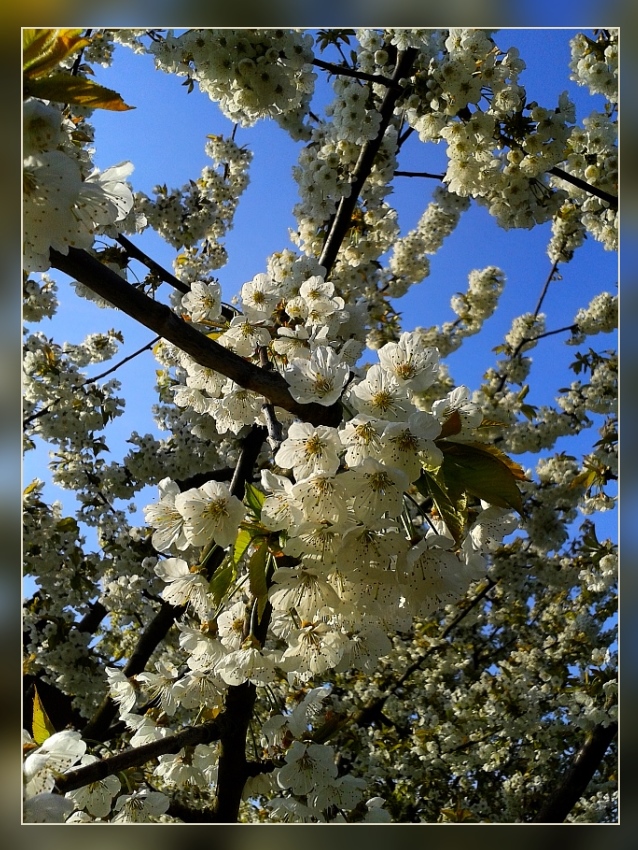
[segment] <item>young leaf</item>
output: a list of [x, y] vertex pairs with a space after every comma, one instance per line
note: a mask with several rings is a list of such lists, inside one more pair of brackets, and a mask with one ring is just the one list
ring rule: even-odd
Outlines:
[[25, 77], [31, 79], [47, 75], [72, 53], [77, 52], [90, 43], [90, 39], [79, 36], [83, 29], [23, 29], [23, 70]]
[[253, 554], [248, 562], [249, 584], [251, 593], [259, 600], [263, 597], [267, 598], [268, 590], [266, 580], [266, 569], [268, 550], [268, 545], [265, 540]]
[[100, 108], [113, 111], [125, 111], [135, 108], [126, 104], [118, 93], [85, 78], [73, 76], [63, 73], [56, 73], [41, 79], [35, 79], [25, 82], [24, 91], [25, 96], [31, 96], [61, 103], [74, 104], [89, 108]]
[[257, 616], [258, 622], [261, 622], [268, 602], [268, 596], [266, 595], [258, 598], [257, 603]]
[[493, 505], [505, 508], [511, 508], [522, 514], [523, 508], [521, 495], [515, 480], [525, 480], [525, 474], [521, 467], [513, 462], [503, 453], [488, 444], [470, 443], [459, 443], [440, 441], [436, 443], [445, 455], [441, 470], [448, 491], [453, 499], [466, 492]]
[[506, 466], [516, 480], [527, 481], [528, 479], [523, 468], [519, 464], [514, 461], [505, 453], [491, 444], [485, 443], [467, 443], [471, 446], [478, 450], [486, 453], [497, 459]]
[[443, 424], [438, 439], [442, 439], [460, 433], [462, 429], [462, 421], [459, 412], [455, 409]]
[[75, 518], [71, 517], [64, 517], [56, 522], [55, 529], [63, 533], [69, 532], [72, 533], [79, 533], [79, 527], [77, 522]]
[[466, 500], [461, 492], [454, 500], [441, 483], [437, 479], [433, 473], [424, 470], [415, 485], [421, 494], [426, 498], [431, 498], [437, 510], [457, 544], [460, 544], [466, 517]]
[[244, 501], [258, 521], [261, 519], [261, 510], [266, 498], [265, 494], [249, 483], [245, 483], [245, 494]]
[[216, 571], [209, 585], [209, 589], [214, 599], [216, 605], [220, 604], [235, 577], [235, 563], [229, 562], [226, 566]]
[[40, 745], [56, 731], [51, 722], [44, 708], [36, 688], [34, 687], [35, 693], [33, 701], [33, 712], [32, 727], [33, 737], [36, 743]]
[[241, 558], [249, 546], [254, 536], [249, 529], [241, 529], [238, 534], [233, 546], [232, 559], [235, 565], [239, 562]]

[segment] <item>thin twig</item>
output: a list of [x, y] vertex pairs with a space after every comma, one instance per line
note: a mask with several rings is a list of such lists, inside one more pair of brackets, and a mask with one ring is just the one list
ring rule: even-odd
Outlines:
[[161, 280], [169, 284], [179, 291], [185, 294], [190, 293], [190, 287], [155, 261], [123, 235], [119, 234], [115, 239], [125, 250], [129, 256], [139, 261]]
[[432, 179], [443, 180], [446, 174], [437, 174], [426, 172], [422, 172], [404, 171], [398, 170], [394, 172], [394, 176], [415, 177], [431, 178]]
[[[402, 89], [397, 86], [388, 89], [379, 108], [381, 120], [376, 137], [366, 142], [362, 147], [351, 178], [350, 193], [347, 197], [342, 197], [326, 238], [319, 262], [326, 270], [326, 275], [330, 274], [346, 234], [351, 225], [351, 217], [364, 184], [370, 173], [376, 156], [381, 146], [385, 132], [393, 115], [396, 102]], [[392, 79], [396, 83], [408, 74], [417, 53], [412, 47], [398, 55]]]
[[[145, 351], [151, 349], [162, 337], [156, 337], [150, 342], [130, 355], [127, 356], [104, 372], [99, 375], [86, 379], [80, 384], [71, 388], [71, 392], [75, 392], [90, 384], [102, 379], [115, 371], [123, 365], [136, 357]], [[47, 406], [25, 418], [23, 421], [23, 427], [50, 411], [52, 407], [60, 402], [61, 398], [56, 398]]]
[[[541, 309], [551, 283], [554, 279], [558, 268], [559, 261], [554, 261], [542, 289], [533, 314], [534, 319], [537, 318]], [[518, 357], [524, 346], [538, 339], [568, 330], [573, 330], [574, 325], [537, 335], [536, 337], [524, 337], [518, 344], [509, 357], [510, 363], [517, 357]], [[496, 388], [496, 393], [501, 392], [507, 380], [507, 372], [502, 372], [498, 385]]]
[[371, 74], [354, 69], [344, 65], [339, 65], [316, 58], [312, 60], [312, 64], [335, 75], [346, 76], [361, 80], [379, 84], [391, 88], [400, 88], [395, 79], [380, 75]]
[[554, 261], [543, 287], [533, 314], [534, 318], [536, 319], [542, 307], [543, 302], [547, 294], [550, 285], [554, 278], [558, 267], [559, 261]]
[[548, 169], [548, 173], [553, 175], [573, 185], [582, 190], [603, 200], [608, 203], [611, 208], [617, 209], [618, 205], [618, 197], [598, 188], [575, 176], [568, 173], [556, 166]]

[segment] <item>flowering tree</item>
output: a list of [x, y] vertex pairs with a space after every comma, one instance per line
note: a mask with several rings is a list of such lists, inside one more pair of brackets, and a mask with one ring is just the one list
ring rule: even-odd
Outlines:
[[[567, 93], [555, 104], [530, 103], [518, 78], [525, 61], [492, 30], [359, 30], [314, 32], [274, 30], [105, 31], [24, 30], [24, 423], [27, 450], [44, 440], [53, 448], [52, 481], [77, 494], [77, 516], [45, 500], [43, 480], [35, 479], [24, 490], [24, 557], [32, 588], [25, 602], [25, 819], [73, 822], [542, 822], [615, 820], [615, 546], [596, 535], [596, 515], [615, 506], [617, 361], [614, 352], [592, 349], [589, 338], [616, 328], [617, 303], [608, 283], [561, 328], [545, 329], [544, 294], [587, 237], [617, 249], [617, 32], [605, 30], [572, 38], [571, 78], [606, 98], [605, 109], [578, 120]], [[154, 56], [156, 67], [202, 89], [239, 128], [273, 119], [301, 144], [293, 246], [274, 253], [229, 305], [212, 273], [227, 261], [223, 243], [248, 180], [251, 152], [230, 137], [210, 136], [205, 146], [213, 164], [179, 191], [160, 186], [151, 198], [129, 184], [130, 164], [94, 170], [91, 117], [96, 109], [127, 110], [121, 97], [91, 80], [91, 63], [109, 64], [115, 44]], [[456, 321], [403, 332], [394, 301], [429, 274], [429, 261], [472, 203], [480, 204], [507, 230], [551, 222], [550, 273], [535, 310], [516, 317], [480, 387], [457, 386], [443, 362], [495, 312], [506, 278], [494, 265], [470, 273], [467, 291], [452, 298]], [[159, 363], [156, 418], [167, 437], [131, 434], [127, 456], [108, 462], [104, 430], [123, 410], [114, 364], [98, 377], [86, 378], [85, 367], [115, 358], [121, 333], [90, 333], [81, 345], [58, 344], [36, 326], [58, 307], [52, 269], [70, 276], [78, 296], [125, 313], [157, 335], [151, 346]], [[389, 196], [407, 139], [444, 145], [449, 161], [415, 229], [402, 236]], [[580, 349], [554, 404], [533, 407], [526, 399], [532, 349], [555, 332]], [[152, 228], [176, 251], [171, 272], [135, 245], [135, 235]], [[131, 524], [127, 507], [148, 484], [156, 489], [141, 526]], [[561, 437], [588, 439], [590, 449], [575, 456], [554, 448]], [[321, 115], [312, 96], [330, 81], [334, 98]], [[135, 259], [148, 267], [147, 278], [135, 281], [128, 266]], [[528, 469], [513, 457], [537, 455]]]

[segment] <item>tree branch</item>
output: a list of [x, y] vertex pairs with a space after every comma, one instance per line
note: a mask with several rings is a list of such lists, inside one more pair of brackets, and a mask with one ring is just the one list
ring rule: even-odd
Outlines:
[[[94, 377], [86, 379], [80, 384], [72, 388], [73, 393], [111, 374], [123, 365], [136, 357], [145, 351], [150, 349], [159, 341], [160, 337], [157, 337], [149, 343], [121, 360], [102, 373]], [[58, 397], [45, 407], [35, 412], [29, 416], [23, 419], [23, 427], [24, 427], [52, 410], [53, 406], [60, 402], [60, 398]]]
[[219, 717], [221, 729], [219, 740], [219, 758], [215, 800], [213, 806], [213, 821], [220, 823], [233, 823], [237, 821], [242, 792], [248, 776], [246, 753], [246, 737], [252, 714], [256, 697], [256, 686], [249, 680], [240, 685], [229, 687], [225, 702], [224, 714]]
[[97, 629], [102, 621], [108, 614], [107, 608], [98, 600], [89, 604], [89, 610], [81, 620], [77, 622], [76, 626], [77, 630], [93, 634]]
[[286, 381], [279, 373], [266, 371], [220, 345], [180, 318], [167, 306], [155, 301], [126, 282], [119, 276], [85, 251], [71, 248], [67, 256], [51, 248], [51, 265], [76, 279], [107, 301], [188, 354], [199, 364], [226, 376], [242, 387], [264, 396], [273, 404], [283, 408], [302, 420], [317, 425], [323, 424], [335, 426], [341, 421], [341, 408], [339, 403], [327, 407], [317, 403], [301, 404], [295, 401], [291, 395]]
[[534, 318], [537, 318], [548, 291], [551, 282], [555, 279], [558, 268], [559, 262], [557, 259], [552, 265], [549, 273], [544, 284], [533, 314]]
[[[148, 624], [139, 639], [134, 651], [122, 672], [128, 677], [141, 673], [144, 669], [151, 655], [166, 635], [176, 619], [184, 613], [186, 606], [176, 607], [164, 602], [158, 612]], [[113, 699], [107, 694], [91, 719], [81, 730], [82, 737], [87, 740], [104, 740], [108, 737], [109, 727], [117, 715], [117, 706]]]
[[[143, 671], [151, 656], [166, 635], [176, 619], [183, 615], [186, 606], [175, 606], [163, 602], [158, 612], [149, 623], [141, 635], [131, 656], [122, 671], [127, 677], [131, 677]], [[231, 493], [239, 499], [243, 498], [246, 481], [250, 480], [253, 468], [265, 439], [266, 431], [262, 426], [254, 426], [244, 440], [242, 448], [229, 489]], [[102, 702], [93, 717], [82, 730], [82, 736], [86, 739], [102, 740], [107, 736], [110, 725], [117, 715], [117, 706], [108, 694]], [[208, 560], [209, 579], [223, 558], [224, 550], [220, 548], [218, 557]]]
[[161, 280], [169, 284], [184, 294], [190, 293], [190, 287], [174, 275], [169, 272], [140, 249], [126, 237], [120, 234], [115, 239], [125, 250], [129, 256], [139, 261]]
[[186, 746], [194, 746], [198, 744], [206, 744], [219, 739], [220, 731], [219, 717], [195, 727], [189, 727], [173, 735], [162, 738], [145, 745], [131, 748], [117, 754], [66, 773], [57, 779], [56, 786], [60, 793], [65, 793], [101, 780], [109, 776], [133, 767], [141, 766], [152, 759], [168, 753], [176, 753]]
[[[538, 317], [550, 285], [555, 278], [558, 269], [559, 261], [555, 260], [552, 265], [549, 273], [545, 281], [540, 295], [533, 313], [534, 320]], [[526, 337], [521, 340], [509, 357], [510, 364], [520, 353], [526, 344], [549, 334], [543, 334], [536, 337], [528, 338]], [[500, 378], [499, 383], [496, 389], [496, 393], [501, 392], [507, 380], [507, 372], [502, 372]]]
[[347, 66], [328, 62], [314, 57], [312, 64], [335, 75], [347, 76], [361, 80], [379, 84], [391, 88], [400, 88], [395, 79], [380, 75], [371, 74], [354, 69]]
[[394, 172], [394, 176], [415, 177], [419, 177], [430, 178], [439, 180], [443, 180], [446, 174], [436, 174], [427, 172], [423, 172], [407, 171], [398, 170]]
[[342, 197], [325, 242], [319, 262], [326, 270], [326, 276], [331, 271], [344, 238], [351, 224], [351, 219], [358, 197], [369, 174], [376, 155], [379, 150], [386, 130], [392, 117], [396, 102], [402, 90], [398, 85], [399, 80], [407, 75], [417, 54], [416, 50], [410, 48], [398, 55], [397, 63], [392, 78], [394, 84], [386, 93], [379, 110], [381, 122], [377, 136], [363, 145], [353, 172], [351, 182], [351, 191], [348, 197]]
[[582, 747], [575, 757], [573, 763], [558, 786], [550, 795], [538, 813], [533, 819], [532, 823], [562, 823], [584, 793], [617, 733], [617, 722], [612, 722], [607, 726], [597, 725], [590, 734]]
[[598, 188], [575, 176], [568, 173], [558, 167], [554, 166], [548, 170], [548, 173], [553, 175], [577, 187], [578, 188], [607, 202], [612, 209], [618, 209], [618, 198], [605, 191]]
[[[254, 764], [249, 765], [246, 758], [246, 740], [256, 698], [256, 686], [249, 680], [240, 685], [229, 687], [221, 720], [221, 727], [216, 795], [213, 807], [213, 821], [223, 823], [233, 823], [237, 820], [243, 789], [249, 776], [253, 775]], [[272, 611], [271, 603], [267, 602], [261, 619], [252, 633], [262, 646], [265, 642]], [[262, 442], [265, 437], [264, 429], [260, 429]], [[266, 576], [267, 585], [271, 583]]]

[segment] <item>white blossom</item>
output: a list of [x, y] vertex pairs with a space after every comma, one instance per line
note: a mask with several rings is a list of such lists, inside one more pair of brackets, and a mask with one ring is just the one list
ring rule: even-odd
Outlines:
[[204, 546], [213, 540], [220, 546], [226, 547], [235, 539], [239, 525], [244, 515], [244, 508], [241, 502], [231, 494], [227, 486], [221, 482], [210, 481], [200, 487], [180, 493], [175, 498], [175, 506], [185, 519], [184, 532], [190, 544], [197, 546]]
[[190, 605], [197, 614], [204, 619], [207, 615], [210, 607], [208, 597], [208, 583], [202, 574], [196, 572], [192, 572], [185, 560], [177, 558], [169, 558], [157, 564], [154, 572], [168, 584], [162, 592], [162, 598], [174, 606]]
[[314, 402], [327, 406], [331, 405], [339, 399], [349, 377], [350, 370], [348, 364], [342, 362], [339, 356], [330, 348], [318, 346], [312, 353], [309, 359], [295, 358], [284, 370], [284, 375], [290, 387], [291, 394], [296, 401], [305, 404]]
[[326, 426], [313, 427], [307, 423], [299, 423], [295, 422], [289, 427], [288, 435], [275, 456], [275, 461], [280, 467], [293, 469], [295, 477], [298, 481], [308, 477], [315, 473], [325, 473], [329, 475], [336, 473], [340, 463], [338, 454], [342, 448], [337, 430]]

